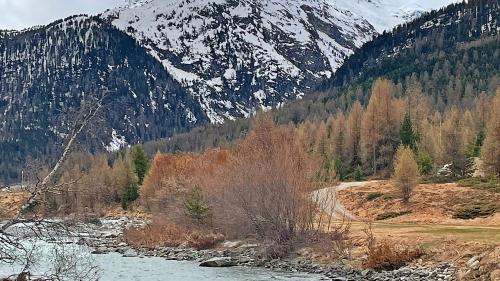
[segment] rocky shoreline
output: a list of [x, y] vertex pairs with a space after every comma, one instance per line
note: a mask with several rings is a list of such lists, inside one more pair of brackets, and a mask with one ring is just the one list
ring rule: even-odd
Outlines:
[[93, 249], [93, 254], [119, 253], [124, 257], [161, 257], [169, 260], [198, 262], [202, 266], [222, 267], [235, 266], [257, 267], [286, 272], [297, 272], [323, 275], [325, 280], [343, 281], [354, 280], [380, 281], [399, 280], [426, 280], [447, 281], [456, 280], [457, 267], [447, 263], [432, 267], [406, 266], [394, 271], [377, 271], [352, 268], [343, 264], [323, 265], [303, 257], [284, 259], [270, 259], [262, 258], [260, 245], [245, 243], [241, 241], [227, 242], [223, 243], [219, 249], [201, 250], [182, 247], [157, 247], [153, 249], [142, 248], [138, 249], [132, 248], [123, 241], [121, 233], [124, 227], [145, 225], [145, 221], [125, 219], [102, 220], [99, 225], [85, 226], [87, 231], [83, 233], [79, 243], [87, 245]]

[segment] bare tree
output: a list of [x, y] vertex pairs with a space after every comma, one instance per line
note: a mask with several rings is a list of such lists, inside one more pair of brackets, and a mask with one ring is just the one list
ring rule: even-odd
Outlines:
[[[75, 116], [60, 155], [55, 163], [45, 176], [41, 178], [37, 178], [36, 182], [30, 184], [26, 189], [28, 196], [26, 201], [18, 210], [14, 217], [4, 222], [0, 227], [0, 262], [11, 263], [24, 263], [24, 268], [18, 278], [28, 279], [29, 275], [28, 270], [33, 264], [37, 253], [35, 244], [30, 245], [21, 241], [20, 237], [28, 237], [44, 241], [56, 239], [62, 235], [70, 236], [75, 234], [62, 223], [48, 220], [35, 212], [31, 215], [27, 216], [28, 211], [33, 210], [37, 204], [43, 200], [44, 195], [57, 192], [66, 185], [67, 187], [72, 183], [53, 184], [63, 165], [74, 148], [80, 136], [102, 109], [104, 101], [110, 91], [104, 90], [100, 97], [81, 105], [80, 111]], [[60, 247], [65, 244], [58, 243], [53, 249], [52, 255], [54, 263], [53, 274], [44, 279], [49, 280], [59, 280], [61, 275], [70, 275], [80, 280], [84, 280], [96, 271], [93, 266], [83, 267], [79, 274], [76, 269], [76, 264], [80, 259], [75, 259], [73, 255], [68, 255], [68, 250]]]

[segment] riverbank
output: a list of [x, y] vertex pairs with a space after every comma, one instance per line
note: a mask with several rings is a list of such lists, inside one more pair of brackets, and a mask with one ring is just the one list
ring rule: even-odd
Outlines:
[[122, 231], [124, 227], [140, 226], [146, 221], [127, 218], [119, 219], [104, 219], [96, 224], [88, 225], [79, 242], [89, 246], [93, 249], [93, 254], [100, 255], [111, 253], [118, 253], [124, 257], [141, 257], [145, 258], [152, 257], [178, 261], [192, 261], [201, 264], [207, 261], [212, 261], [214, 266], [226, 267], [231, 266], [241, 266], [253, 268], [263, 268], [275, 271], [317, 274], [324, 276], [325, 280], [429, 280], [456, 280], [456, 267], [448, 263], [444, 263], [433, 266], [420, 266], [416, 265], [406, 266], [396, 270], [379, 272], [365, 269], [357, 268], [346, 263], [326, 263], [314, 259], [313, 253], [306, 248], [302, 248], [290, 254], [289, 258], [279, 259], [273, 259], [265, 258], [263, 254], [263, 246], [253, 241], [227, 241], [219, 244], [213, 249], [201, 250], [185, 247], [170, 247], [134, 248], [124, 242]]
[[[191, 261], [199, 264], [205, 261], [215, 258], [228, 265], [241, 266], [252, 268], [264, 268], [286, 272], [300, 272], [320, 274], [331, 280], [456, 280], [465, 273], [476, 273], [479, 277], [489, 258], [482, 258], [489, 249], [482, 244], [465, 245], [453, 237], [445, 237], [436, 239], [437, 235], [443, 235], [451, 232], [445, 229], [429, 229], [425, 226], [407, 225], [403, 228], [400, 224], [388, 223], [373, 223], [374, 236], [404, 245], [420, 247], [426, 251], [424, 256], [395, 271], [387, 271], [379, 272], [365, 269], [361, 266], [366, 258], [363, 229], [367, 226], [363, 222], [352, 222], [350, 228], [350, 241], [352, 245], [350, 257], [345, 259], [334, 257], [333, 253], [327, 253], [328, 257], [321, 256], [317, 249], [312, 248], [310, 243], [306, 243], [282, 259], [273, 259], [265, 258], [265, 245], [261, 245], [253, 241], [227, 241], [216, 245], [212, 250], [198, 250], [182, 245], [178, 247], [172, 247], [134, 248], [126, 243], [122, 233], [125, 228], [139, 228], [146, 225], [149, 221], [150, 216], [146, 213], [137, 211], [118, 212], [119, 208], [112, 208], [104, 212], [105, 217], [73, 217], [68, 219], [77, 227], [80, 238], [79, 243], [90, 246], [95, 255], [102, 255], [108, 253], [114, 253], [124, 257], [134, 257], [139, 258], [153, 257], [166, 260], [183, 261]], [[460, 254], [460, 260], [449, 254], [453, 253]], [[480, 241], [475, 237], [471, 237], [472, 241]], [[357, 188], [348, 192], [358, 192]]]

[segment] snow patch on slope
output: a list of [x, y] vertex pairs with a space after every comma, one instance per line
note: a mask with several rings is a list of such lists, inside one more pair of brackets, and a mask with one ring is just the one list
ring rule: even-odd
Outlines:
[[355, 13], [367, 20], [374, 26], [379, 33], [391, 30], [396, 26], [414, 19], [426, 12], [439, 9], [447, 6], [453, 3], [461, 2], [461, 0], [329, 0], [332, 4]]
[[115, 129], [112, 129], [112, 133], [111, 138], [112, 138], [110, 142], [106, 147], [106, 149], [108, 152], [112, 152], [117, 151], [126, 146], [127, 144], [125, 137], [120, 135]]

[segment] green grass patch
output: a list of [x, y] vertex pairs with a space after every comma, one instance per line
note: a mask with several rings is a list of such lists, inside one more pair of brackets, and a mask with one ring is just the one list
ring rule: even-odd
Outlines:
[[458, 181], [458, 185], [466, 187], [470, 187], [474, 189], [480, 190], [491, 191], [491, 192], [500, 193], [500, 179], [496, 177], [471, 177], [473, 178], [469, 178]]
[[369, 193], [368, 193], [366, 197], [368, 201], [372, 201], [378, 198], [383, 196], [385, 194], [381, 192], [371, 192]]
[[376, 216], [376, 220], [385, 220], [394, 218], [408, 214], [412, 213], [410, 212], [412, 211], [403, 211], [401, 212], [387, 212], [379, 214]]

